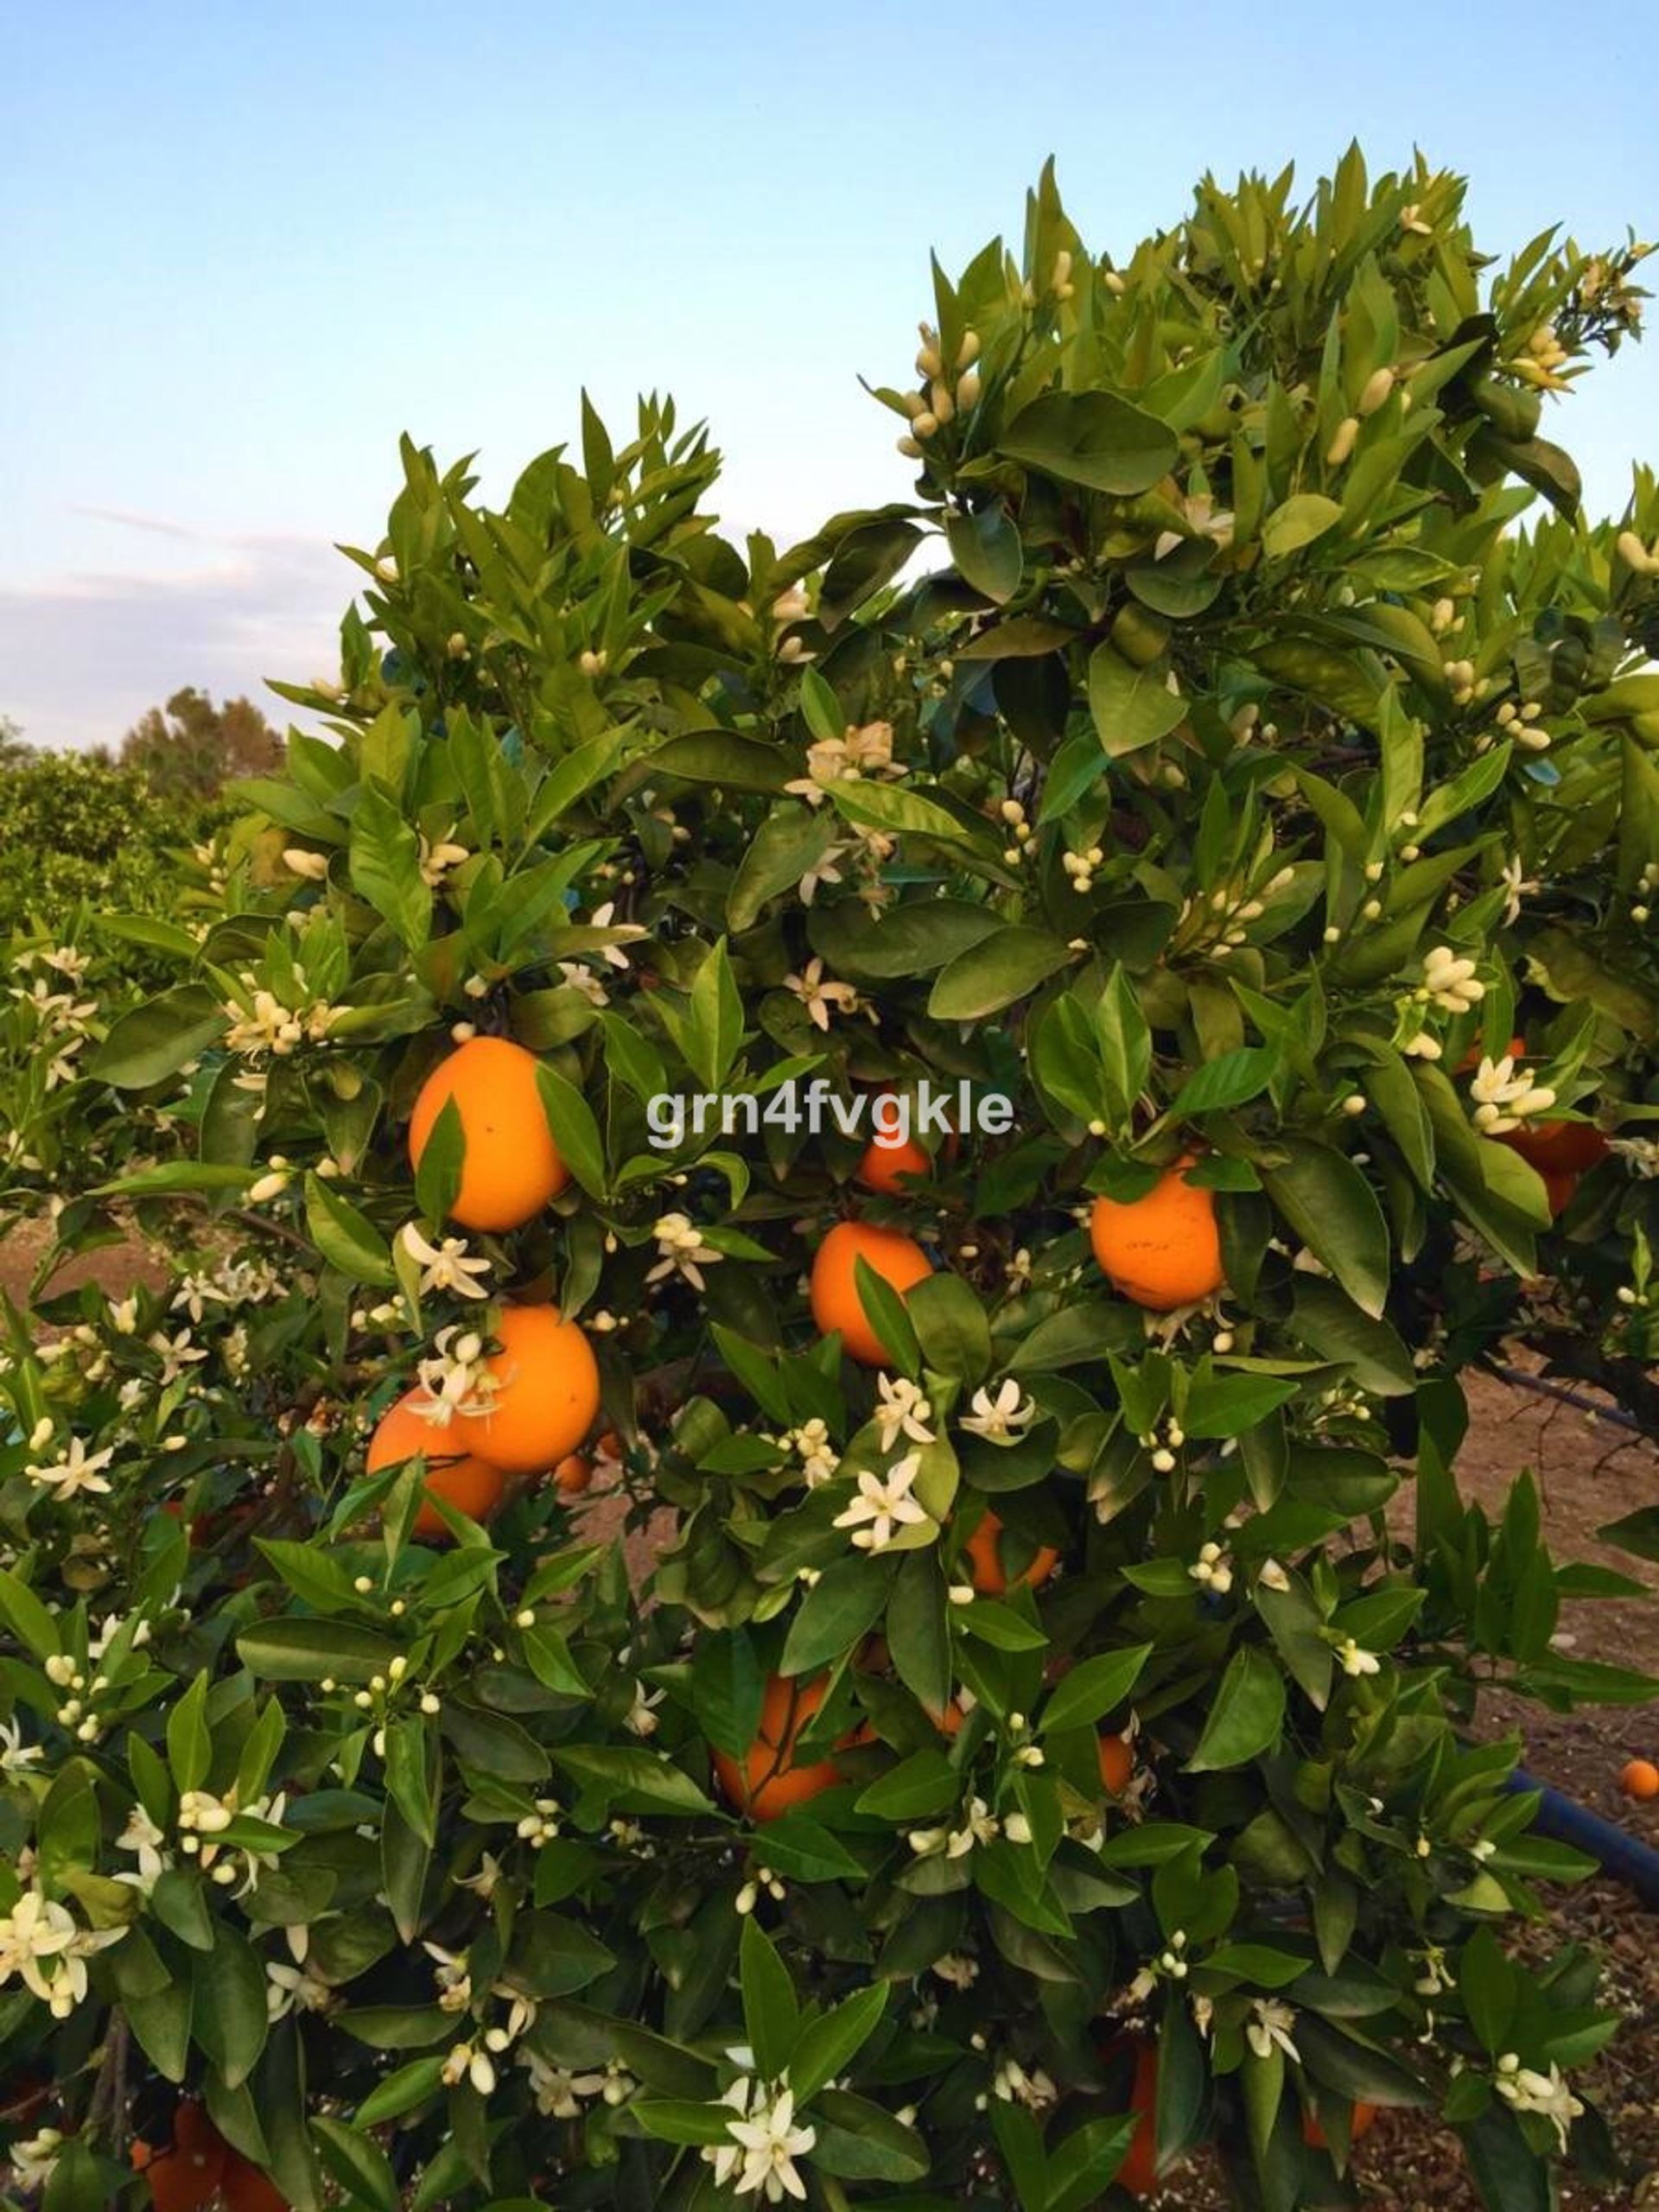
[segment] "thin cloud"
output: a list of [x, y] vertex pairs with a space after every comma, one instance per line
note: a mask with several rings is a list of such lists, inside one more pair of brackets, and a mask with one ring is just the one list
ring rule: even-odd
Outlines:
[[203, 534], [191, 528], [164, 518], [134, 511], [91, 505], [73, 505], [70, 511], [77, 515], [116, 524], [124, 528], [183, 541], [202, 542]]
[[352, 594], [354, 572], [327, 543], [307, 538], [270, 537], [226, 542], [224, 555], [182, 573], [78, 571], [33, 584], [0, 585], [0, 713], [19, 723], [30, 741], [54, 748], [115, 745], [147, 709], [188, 683], [219, 697], [246, 695], [283, 722], [289, 710], [264, 690], [267, 677], [301, 682], [336, 664], [338, 622]]

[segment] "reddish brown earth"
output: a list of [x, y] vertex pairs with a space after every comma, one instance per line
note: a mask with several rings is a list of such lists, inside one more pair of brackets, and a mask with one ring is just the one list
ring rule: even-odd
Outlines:
[[[1659, 1449], [1607, 1421], [1491, 1376], [1471, 1379], [1471, 1430], [1457, 1471], [1464, 1492], [1495, 1514], [1513, 1477], [1529, 1467], [1541, 1485], [1545, 1535], [1558, 1560], [1589, 1559], [1659, 1586], [1659, 1567], [1648, 1567], [1597, 1540], [1597, 1529], [1642, 1505], [1659, 1503]], [[1625, 2016], [1625, 2028], [1590, 2072], [1589, 2087], [1613, 2126], [1628, 2177], [1609, 2190], [1563, 2182], [1562, 2212], [1659, 2212], [1659, 1914], [1644, 1910], [1621, 1885], [1603, 1879], [1557, 1894], [1551, 1927], [1522, 1937], [1523, 1948], [1578, 1940], [1595, 1947], [1606, 1962], [1608, 2000]], [[1538, 1777], [1659, 1847], [1659, 1804], [1631, 1806], [1617, 1789], [1617, 1774], [1631, 1757], [1659, 1758], [1659, 1707], [1623, 1707], [1554, 1715], [1495, 1694], [1481, 1714], [1483, 1732], [1521, 1732], [1529, 1765]], [[1479, 2201], [1465, 2177], [1457, 2140], [1415, 2115], [1385, 2113], [1362, 2147], [1356, 2165], [1372, 2212], [1480, 2212]], [[1659, 1674], [1659, 1604], [1621, 1600], [1578, 1603], [1565, 1608], [1561, 1626], [1576, 1656], [1605, 1660]], [[53, 1281], [54, 1289], [90, 1279], [117, 1296], [139, 1279], [160, 1281], [163, 1270], [132, 1244], [91, 1254]], [[1153, 2203], [1163, 2212], [1225, 2212], [1226, 2200], [1213, 2177], [1198, 2166], [1173, 2177]], [[43, 1244], [38, 1232], [13, 1230], [0, 1247], [0, 1289], [23, 1303]], [[621, 1501], [600, 1496], [585, 1516], [583, 1534], [603, 1540], [621, 1527]], [[634, 1570], [642, 1574], [671, 1523], [666, 1516], [627, 1541]]]

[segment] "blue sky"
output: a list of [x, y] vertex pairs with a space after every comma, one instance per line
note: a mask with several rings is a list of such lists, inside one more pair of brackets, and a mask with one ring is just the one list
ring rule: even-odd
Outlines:
[[[994, 231], [1019, 234], [1024, 189], [1050, 150], [1084, 238], [1119, 251], [1182, 211], [1197, 174], [1296, 161], [1307, 183], [1357, 135], [1378, 169], [1425, 152], [1472, 175], [1477, 232], [1504, 254], [1554, 219], [1586, 244], [1659, 234], [1659, 10], [1632, 3], [1327, 4], [990, 5], [820, 7], [359, 0], [352, 4], [7, 0], [0, 10], [11, 88], [0, 212], [8, 266], [0, 331], [0, 708], [47, 744], [115, 740], [146, 706], [188, 681], [226, 693], [327, 668], [353, 574], [329, 548], [378, 536], [404, 428], [447, 459], [478, 448], [488, 486], [572, 431], [582, 382], [613, 422], [653, 385], [710, 419], [729, 459], [721, 509], [730, 527], [802, 535], [828, 512], [905, 493], [889, 421], [857, 387], [907, 370], [931, 244], [957, 267]], [[1632, 452], [1659, 459], [1659, 333], [1645, 353], [1629, 349], [1555, 410], [1554, 430], [1582, 459], [1592, 504], [1621, 505]]]

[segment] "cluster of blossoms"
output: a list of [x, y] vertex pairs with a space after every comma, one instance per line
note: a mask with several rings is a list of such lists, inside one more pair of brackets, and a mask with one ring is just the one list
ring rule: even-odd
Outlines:
[[[899, 403], [909, 421], [910, 429], [897, 441], [899, 451], [909, 459], [921, 458], [926, 443], [961, 413], [969, 413], [982, 397], [982, 378], [976, 365], [982, 346], [978, 333], [971, 328], [964, 330], [953, 362], [947, 370], [938, 331], [925, 321], [918, 325], [921, 343], [913, 365], [925, 389], [903, 395]], [[1061, 256], [1069, 274], [1071, 256]], [[1072, 288], [1067, 283], [1065, 296], [1069, 297]]]
[[893, 758], [893, 731], [890, 723], [881, 721], [849, 728], [841, 735], [817, 740], [807, 747], [807, 773], [785, 784], [785, 791], [804, 798], [811, 808], [822, 805], [830, 786], [836, 783], [869, 778], [899, 779], [906, 773], [906, 766]]
[[[591, 962], [596, 959], [611, 969], [628, 973], [628, 956], [620, 942], [607, 944], [585, 958], [561, 960], [557, 964], [563, 986], [575, 989], [591, 1004], [601, 1008], [610, 1003], [603, 978], [595, 972]], [[607, 901], [593, 911], [587, 926], [600, 929], [616, 928], [623, 937], [631, 939], [642, 938], [648, 933], [642, 925], [614, 923], [614, 901]], [[676, 836], [685, 834], [677, 829]]]
[[82, 981], [87, 966], [86, 957], [72, 947], [56, 947], [45, 950], [24, 951], [15, 962], [20, 973], [42, 966], [72, 987], [57, 989], [49, 976], [35, 973], [29, 982], [11, 985], [10, 996], [29, 1012], [36, 1025], [37, 1047], [45, 1067], [45, 1087], [48, 1091], [77, 1079], [75, 1062], [92, 1035], [91, 1025], [99, 1012], [95, 999], [78, 1000], [73, 992]]
[[729, 2143], [703, 2146], [701, 2157], [713, 2167], [715, 2187], [775, 2204], [788, 2196], [804, 2202], [808, 2192], [794, 2161], [809, 2154], [817, 2143], [816, 2129], [796, 2122], [794, 2094], [786, 2082], [765, 2082], [746, 2073], [732, 2083], [721, 2100], [735, 2115], [726, 2124]]
[[723, 1255], [706, 1243], [702, 1229], [683, 1212], [672, 1211], [659, 1217], [652, 1229], [660, 1257], [645, 1275], [647, 1285], [661, 1281], [678, 1274], [692, 1288], [701, 1292], [705, 1287], [702, 1268], [718, 1262]]
[[[237, 995], [224, 1002], [223, 1010], [230, 1025], [223, 1039], [227, 1049], [245, 1059], [290, 1057], [302, 1043], [320, 1043], [326, 1039], [338, 1010], [322, 1001], [308, 1001], [297, 1008], [288, 1007], [249, 970], [238, 976]], [[243, 1087], [263, 1087], [264, 1075], [252, 1072], [238, 1080]], [[306, 990], [304, 970], [296, 964], [293, 969], [294, 984], [298, 992]]]
[[899, 1529], [925, 1524], [930, 1516], [912, 1491], [922, 1464], [919, 1452], [912, 1452], [882, 1471], [866, 1470], [858, 1474], [856, 1493], [850, 1503], [835, 1518], [834, 1527], [850, 1530], [854, 1547], [874, 1552], [887, 1549]]
[[1555, 2129], [1561, 2151], [1566, 2152], [1572, 2123], [1584, 2113], [1584, 2104], [1572, 2092], [1558, 2064], [1551, 2063], [1547, 2075], [1523, 2066], [1517, 2054], [1509, 2053], [1499, 2056], [1494, 2075], [1496, 2090], [1516, 2112], [1538, 2113], [1548, 2119]]
[[65, 1905], [48, 1898], [38, 1887], [23, 1891], [8, 1914], [0, 1917], [0, 1987], [16, 1977], [31, 1994], [47, 2004], [54, 2019], [67, 2019], [88, 1994], [88, 1958], [119, 1942], [127, 1931], [124, 1926], [97, 1930], [80, 1928]]
[[433, 1352], [419, 1360], [414, 1409], [435, 1426], [446, 1427], [457, 1414], [473, 1417], [488, 1413], [493, 1395], [503, 1387], [503, 1379], [490, 1369], [482, 1335], [452, 1324], [435, 1333]]
[[1486, 988], [1477, 974], [1477, 963], [1473, 959], [1455, 954], [1450, 947], [1440, 944], [1425, 957], [1423, 982], [1417, 993], [1418, 1001], [1432, 1004], [1456, 1015], [1468, 1012], [1484, 998]]
[[[999, 1820], [984, 1798], [976, 1796], [970, 1800], [961, 1825], [955, 1828], [939, 1827], [912, 1830], [907, 1838], [911, 1850], [917, 1857], [943, 1856], [951, 1860], [967, 1858], [976, 1848], [994, 1843], [1000, 1835], [1018, 1845], [1027, 1845], [1033, 1838], [1030, 1825], [1024, 1813], [1014, 1812]], [[1011, 1715], [1010, 1728], [1015, 1725]]]
[[1497, 1061], [1484, 1056], [1469, 1087], [1475, 1103], [1474, 1122], [1487, 1135], [1497, 1136], [1519, 1127], [1525, 1119], [1545, 1113], [1555, 1103], [1556, 1093], [1552, 1088], [1537, 1084], [1529, 1071], [1518, 1066], [1512, 1055], [1506, 1054]]

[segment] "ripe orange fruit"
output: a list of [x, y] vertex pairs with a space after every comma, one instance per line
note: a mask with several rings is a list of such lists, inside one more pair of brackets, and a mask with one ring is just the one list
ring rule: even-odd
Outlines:
[[[425, 1419], [418, 1408], [423, 1394], [411, 1389], [383, 1415], [370, 1440], [366, 1456], [366, 1471], [372, 1474], [423, 1453], [428, 1460], [423, 1488], [423, 1499], [441, 1498], [476, 1521], [485, 1522], [499, 1505], [505, 1484], [501, 1469], [462, 1448], [460, 1421], [440, 1425]], [[412, 1528], [416, 1537], [447, 1539], [450, 1530], [430, 1503], [422, 1503]]]
[[[1001, 1557], [1002, 1521], [995, 1512], [987, 1510], [968, 1539], [965, 1548], [970, 1562], [972, 1584], [978, 1594], [996, 1597], [1004, 1595], [1011, 1586]], [[1049, 1579], [1059, 1560], [1059, 1552], [1052, 1547], [1040, 1547], [1011, 1586], [1037, 1588]]]
[[548, 1471], [575, 1449], [587, 1434], [600, 1408], [601, 1384], [597, 1363], [586, 1336], [574, 1322], [565, 1321], [554, 1306], [544, 1305], [508, 1305], [501, 1308], [492, 1330], [502, 1347], [484, 1363], [499, 1385], [486, 1413], [458, 1414], [452, 1426], [457, 1436], [493, 1465], [511, 1474], [531, 1475]]
[[1544, 1175], [1578, 1175], [1594, 1168], [1608, 1154], [1608, 1141], [1599, 1129], [1586, 1122], [1572, 1122], [1557, 1120], [1540, 1122], [1504, 1133], [1499, 1139]]
[[810, 1302], [814, 1320], [821, 1333], [840, 1332], [846, 1355], [865, 1365], [882, 1366], [888, 1357], [865, 1314], [856, 1286], [855, 1266], [860, 1257], [900, 1295], [931, 1274], [931, 1266], [918, 1243], [904, 1233], [853, 1220], [838, 1223], [824, 1237], [814, 1258], [810, 1275]]
[[757, 1821], [766, 1821], [836, 1786], [841, 1779], [836, 1766], [827, 1760], [796, 1765], [793, 1754], [799, 1738], [822, 1704], [828, 1685], [827, 1674], [807, 1680], [773, 1675], [766, 1681], [757, 1737], [741, 1762], [722, 1751], [713, 1751], [713, 1765], [723, 1793], [734, 1808]]
[[1571, 1204], [1580, 1179], [1577, 1173], [1546, 1169], [1541, 1173], [1552, 1219], [1559, 1217]]
[[175, 2115], [172, 2143], [159, 2151], [143, 2140], [134, 2140], [130, 2155], [133, 2168], [145, 2175], [155, 2212], [198, 2212], [219, 2200], [231, 2151], [199, 2103], [188, 2101], [180, 2103]]
[[[1350, 2142], [1357, 2145], [1373, 2126], [1378, 2116], [1378, 2107], [1363, 2100], [1355, 2102], [1351, 2108]], [[1302, 2120], [1302, 2132], [1305, 2141], [1313, 2148], [1328, 2150], [1331, 2145], [1316, 2113], [1305, 2109]]]
[[1619, 1776], [1619, 1785], [1624, 1793], [1635, 1802], [1648, 1802], [1659, 1796], [1659, 1766], [1648, 1760], [1637, 1758], [1628, 1762]]
[[459, 1046], [429, 1074], [415, 1103], [409, 1129], [410, 1158], [416, 1169], [442, 1109], [454, 1099], [466, 1139], [460, 1189], [450, 1212], [455, 1222], [475, 1230], [500, 1232], [517, 1228], [532, 1217], [565, 1185], [569, 1175], [552, 1138], [537, 1084], [535, 1056], [508, 1039], [480, 1036]]
[[1135, 1764], [1133, 1751], [1128, 1739], [1122, 1735], [1102, 1733], [1098, 1739], [1098, 1764], [1102, 1786], [1113, 1796], [1122, 1796], [1133, 1777]]
[[932, 1161], [924, 1147], [912, 1138], [886, 1138], [877, 1134], [866, 1149], [855, 1171], [855, 1179], [868, 1190], [887, 1196], [904, 1196], [908, 1187], [902, 1179], [906, 1177], [928, 1178], [932, 1173]]
[[584, 1492], [590, 1485], [592, 1479], [592, 1468], [590, 1463], [580, 1454], [573, 1453], [560, 1460], [553, 1471], [553, 1479], [557, 1489], [563, 1496], [575, 1496]]
[[288, 2202], [265, 2173], [232, 2150], [227, 2155], [220, 2190], [228, 2212], [291, 2212]]
[[1097, 1263], [1119, 1292], [1148, 1310], [1165, 1311], [1198, 1302], [1225, 1287], [1213, 1191], [1190, 1184], [1185, 1173], [1193, 1163], [1190, 1158], [1175, 1163], [1142, 1198], [1122, 1204], [1103, 1194], [1096, 1198], [1090, 1217], [1090, 1237]]
[[1116, 2185], [1134, 2197], [1148, 2197], [1157, 2186], [1155, 2102], [1157, 2088], [1158, 2063], [1155, 2047], [1140, 2038], [1123, 2037], [1109, 2045], [1104, 2054], [1109, 2059], [1127, 2047], [1135, 2052], [1135, 2070], [1128, 2109], [1138, 2116], [1138, 2124], [1128, 2152], [1115, 2177]]

